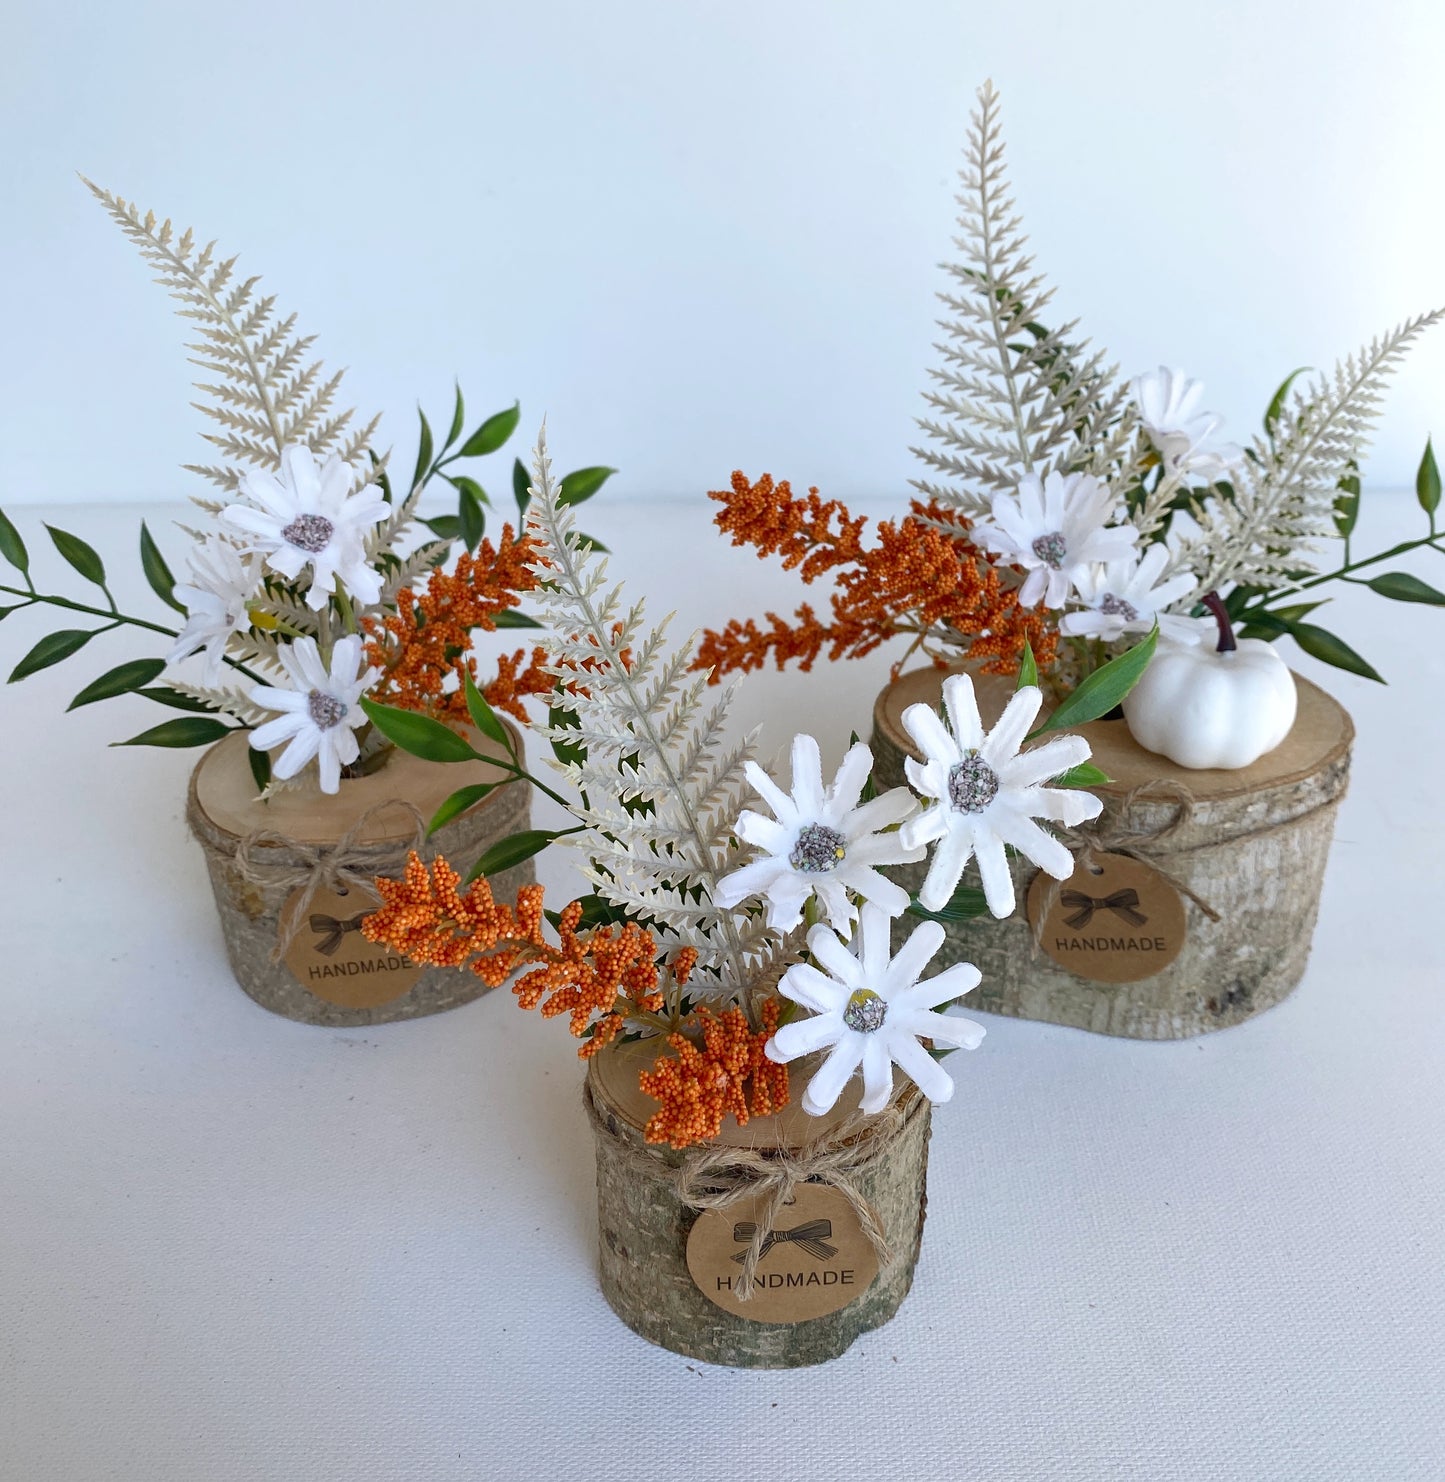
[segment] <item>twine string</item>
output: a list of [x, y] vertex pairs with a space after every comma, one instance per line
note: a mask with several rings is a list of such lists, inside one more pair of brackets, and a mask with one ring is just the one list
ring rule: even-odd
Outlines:
[[[316, 894], [323, 888], [343, 895], [354, 889], [369, 889], [375, 876], [395, 874], [411, 851], [421, 849], [426, 837], [426, 822], [418, 809], [405, 799], [387, 798], [367, 809], [334, 844], [309, 844], [272, 829], [255, 830], [237, 842], [232, 864], [244, 882], [268, 889], [302, 891], [282, 920], [271, 961], [281, 961], [308, 915]], [[388, 809], [406, 814], [410, 830], [403, 838], [374, 841], [362, 840], [368, 826]], [[281, 864], [264, 856], [282, 850], [296, 857], [296, 864]]]
[[[1098, 855], [1117, 854], [1132, 858], [1157, 873], [1212, 921], [1219, 921], [1219, 913], [1197, 892], [1161, 862], [1159, 854], [1185, 852], [1168, 847], [1193, 819], [1196, 801], [1189, 789], [1174, 779], [1155, 779], [1133, 788], [1089, 826], [1056, 829], [1056, 835], [1075, 858], [1075, 869], [1069, 880], [1081, 869], [1093, 871]], [[1134, 803], [1151, 798], [1176, 804], [1173, 815], [1157, 826], [1136, 826], [1126, 821]], [[1033, 953], [1039, 954], [1045, 923], [1057, 903], [1067, 881], [1051, 879], [1040, 903], [1032, 929]], [[1254, 832], [1272, 832], [1283, 824]]]
[[[763, 1205], [756, 1215], [734, 1288], [738, 1300], [747, 1301], [754, 1291], [756, 1271], [768, 1238], [799, 1185], [818, 1182], [840, 1192], [883, 1265], [893, 1258], [891, 1246], [877, 1211], [858, 1186], [859, 1175], [888, 1152], [909, 1118], [896, 1102], [877, 1115], [854, 1114], [805, 1148], [738, 1148], [710, 1145], [691, 1150], [670, 1175], [678, 1201], [694, 1211], [724, 1210], [744, 1200], [765, 1196]], [[659, 1155], [645, 1145], [621, 1139], [640, 1176], [658, 1177]], [[608, 1130], [603, 1116], [589, 1091], [583, 1097], [594, 1129]]]

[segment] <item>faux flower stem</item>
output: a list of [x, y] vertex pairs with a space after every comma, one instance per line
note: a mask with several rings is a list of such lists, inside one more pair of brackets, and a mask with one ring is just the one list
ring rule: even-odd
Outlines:
[[[114, 619], [106, 630], [123, 625], [130, 625], [172, 638], [179, 637], [179, 630], [119, 612], [113, 604], [109, 610], [73, 601], [59, 596], [39, 593], [31, 584], [29, 591], [0, 583], [0, 592], [28, 598], [28, 602], [20, 605], [47, 604], [93, 616]], [[265, 683], [264, 678], [239, 661], [227, 657], [223, 661], [257, 683]]]
[[347, 633], [360, 633], [360, 628], [353, 603], [344, 588], [338, 582], [335, 597], [342, 615]]
[[[570, 811], [572, 806], [568, 800], [517, 763], [489, 757], [488, 761], [498, 768], [527, 781], [534, 787], [548, 797]], [[562, 831], [572, 833], [581, 831], [580, 827]]]
[[1334, 571], [1321, 574], [1293, 585], [1290, 589], [1291, 593], [1316, 587], [1335, 579], [1349, 580], [1351, 573], [1420, 548], [1428, 547], [1445, 554], [1445, 548], [1436, 543], [1440, 537], [1433, 531], [1429, 536], [1403, 542], [1387, 550], [1357, 561], [1348, 562]]

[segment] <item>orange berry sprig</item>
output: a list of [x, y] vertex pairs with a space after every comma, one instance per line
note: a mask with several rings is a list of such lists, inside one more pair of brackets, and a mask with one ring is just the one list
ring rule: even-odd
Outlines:
[[479, 877], [462, 893], [459, 874], [440, 856], [429, 867], [413, 852], [401, 880], [376, 879], [384, 904], [364, 919], [362, 930], [369, 940], [388, 945], [418, 964], [467, 968], [490, 986], [498, 986], [520, 968], [531, 967], [513, 987], [523, 1007], [541, 1006], [545, 1017], [569, 1012], [574, 1035], [586, 1036], [593, 1013], [626, 1013], [618, 998], [646, 1013], [661, 1008], [655, 939], [633, 923], [576, 931], [583, 907], [575, 901], [562, 912], [559, 945], [550, 944], [544, 933], [543, 888], [536, 884], [520, 887], [514, 907], [496, 901], [486, 877]]
[[[648, 1023], [666, 1035], [672, 1053], [661, 1052], [651, 1069], [639, 1072], [640, 1089], [663, 1104], [646, 1125], [646, 1140], [681, 1147], [715, 1136], [729, 1112], [743, 1125], [752, 1116], [766, 1115], [789, 1103], [788, 1067], [767, 1060], [762, 1048], [777, 1027], [780, 1005], [774, 997], [761, 1007], [762, 1028], [754, 1032], [742, 1008], [698, 1008], [693, 1016], [703, 1035], [700, 1047], [679, 1025], [676, 1010], [671, 1021], [659, 1018], [666, 1001], [655, 938], [632, 921], [578, 931], [583, 903], [572, 901], [560, 914], [556, 945], [546, 939], [541, 885], [523, 886], [512, 906], [495, 900], [489, 882], [481, 876], [463, 892], [459, 874], [440, 856], [429, 867], [413, 851], [401, 879], [376, 878], [383, 905], [365, 917], [360, 928], [368, 940], [388, 946], [417, 964], [470, 970], [492, 987], [520, 972], [512, 988], [522, 1009], [540, 1008], [543, 1017], [568, 1016], [571, 1034], [584, 1041], [577, 1052], [585, 1060], [612, 1042], [630, 1021]], [[681, 948], [666, 968], [679, 1000], [697, 960], [696, 950]]]
[[678, 1149], [715, 1137], [728, 1113], [744, 1126], [751, 1116], [766, 1116], [789, 1103], [788, 1067], [771, 1062], [762, 1049], [777, 1027], [780, 1005], [778, 998], [768, 998], [762, 1006], [762, 1028], [754, 1032], [742, 1008], [734, 1006], [717, 1013], [703, 1006], [695, 1014], [702, 1031], [701, 1047], [683, 1032], [673, 1032], [667, 1039], [674, 1054], [660, 1053], [652, 1069], [639, 1073], [640, 1089], [662, 1104], [645, 1126], [645, 1141], [654, 1144], [665, 1142]]
[[[657, 946], [651, 933], [630, 922], [578, 931], [582, 903], [573, 901], [561, 913], [556, 946], [545, 935], [542, 886], [533, 884], [519, 889], [514, 907], [496, 901], [484, 876], [461, 892], [459, 874], [440, 856], [429, 867], [413, 852], [401, 879], [379, 878], [374, 882], [384, 904], [363, 920], [361, 930], [368, 940], [387, 945], [417, 964], [465, 968], [493, 987], [525, 968], [512, 988], [522, 1008], [540, 1007], [544, 1018], [568, 1014], [571, 1034], [585, 1041], [577, 1053], [586, 1059], [615, 1038], [627, 1020], [654, 1017], [663, 1009]], [[696, 952], [685, 948], [676, 954], [670, 969], [674, 981], [683, 984], [696, 961]]]
[[[433, 569], [419, 594], [407, 587], [397, 594], [397, 611], [385, 617], [364, 619], [368, 662], [384, 672], [369, 698], [378, 702], [422, 713], [451, 724], [469, 723], [461, 676], [473, 672], [473, 632], [497, 630], [499, 616], [517, 608], [523, 595], [536, 589], [538, 579], [528, 564], [536, 558], [535, 545], [527, 535], [515, 536], [511, 525], [505, 525], [496, 547], [484, 538], [474, 553], [462, 552], [453, 571]], [[522, 700], [549, 694], [556, 681], [544, 670], [545, 650], [524, 648], [498, 657], [498, 675], [480, 689], [490, 705], [525, 723], [528, 718]]]
[[[983, 662], [984, 673], [1015, 673], [1027, 642], [1041, 667], [1053, 662], [1058, 634], [1044, 612], [1019, 606], [1016, 585], [966, 538], [966, 527], [941, 509], [913, 502], [909, 516], [877, 524], [878, 544], [864, 549], [860, 538], [866, 519], [850, 516], [840, 501], [822, 501], [815, 488], [799, 499], [788, 484], [765, 475], [755, 483], [735, 471], [729, 491], [714, 491], [708, 496], [724, 505], [715, 522], [737, 545], [754, 544], [760, 557], [781, 555], [785, 568], [798, 568], [806, 584], [831, 571], [837, 571], [829, 621], [820, 618], [809, 604], [800, 605], [791, 621], [769, 611], [764, 628], [752, 620], [732, 620], [721, 630], [705, 630], [693, 667], [712, 670], [714, 683], [728, 672], [757, 670], [772, 661], [780, 671], [791, 659], [808, 671], [825, 651], [829, 660], [863, 657], [897, 634], [908, 634], [942, 666], [960, 657]], [[957, 536], [942, 526], [957, 525]]]

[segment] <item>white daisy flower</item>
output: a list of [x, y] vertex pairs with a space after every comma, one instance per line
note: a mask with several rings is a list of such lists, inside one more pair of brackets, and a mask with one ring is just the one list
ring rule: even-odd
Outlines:
[[315, 640], [306, 636], [279, 650], [279, 660], [292, 684], [290, 688], [263, 686], [250, 691], [253, 704], [282, 713], [253, 731], [251, 748], [263, 751], [290, 742], [272, 769], [281, 780], [296, 775], [313, 757], [317, 759], [322, 792], [338, 792], [341, 768], [355, 761], [360, 751], [355, 729], [367, 721], [357, 701], [381, 674], [375, 667], [360, 673], [363, 654], [361, 637], [347, 634], [334, 645], [329, 670], [323, 662]]
[[261, 562], [256, 556], [244, 556], [231, 542], [211, 535], [190, 549], [188, 560], [192, 581], [174, 586], [173, 596], [186, 607], [187, 620], [167, 658], [167, 663], [177, 663], [203, 649], [205, 653], [204, 684], [212, 688], [219, 683], [226, 646], [232, 635], [247, 632], [252, 622], [247, 606], [261, 583]]
[[1036, 686], [1017, 690], [991, 732], [982, 728], [971, 677], [957, 673], [943, 683], [943, 701], [952, 731], [931, 706], [919, 703], [905, 709], [901, 722], [925, 756], [923, 763], [908, 757], [904, 766], [910, 784], [931, 806], [905, 823], [900, 831], [905, 845], [937, 844], [919, 900], [926, 909], [939, 911], [951, 900], [969, 859], [975, 855], [990, 913], [1002, 919], [1015, 909], [1015, 891], [1004, 846], [1011, 846], [1056, 879], [1065, 879], [1072, 873], [1074, 859], [1062, 843], [1033, 821], [1040, 818], [1072, 827], [1101, 813], [1102, 801], [1088, 792], [1042, 785], [1089, 758], [1091, 748], [1083, 736], [1064, 735], [1024, 753], [1018, 752], [1040, 709], [1043, 697]]
[[880, 907], [865, 904], [853, 952], [822, 923], [808, 933], [808, 949], [821, 967], [799, 962], [787, 970], [780, 983], [781, 994], [813, 1011], [813, 1016], [781, 1026], [766, 1044], [765, 1055], [776, 1063], [785, 1063], [831, 1045], [832, 1050], [809, 1083], [802, 1098], [802, 1108], [812, 1116], [826, 1115], [861, 1064], [864, 1086], [861, 1109], [871, 1115], [883, 1110], [892, 1095], [892, 1065], [896, 1063], [932, 1102], [947, 1102], [954, 1092], [953, 1080], [919, 1042], [921, 1037], [960, 1048], [976, 1049], [986, 1030], [974, 1022], [934, 1011], [974, 989], [981, 975], [971, 964], [960, 963], [921, 983], [918, 977], [944, 941], [944, 929], [936, 922], [922, 922], [890, 960], [891, 920]]
[[899, 823], [917, 808], [907, 788], [895, 788], [859, 806], [859, 799], [874, 762], [868, 745], [858, 742], [847, 752], [830, 786], [823, 785], [819, 745], [812, 736], [797, 735], [792, 746], [792, 794], [784, 793], [757, 763], [747, 762], [746, 776], [774, 813], [774, 820], [745, 809], [737, 820], [736, 833], [766, 854], [720, 879], [714, 904], [728, 910], [750, 896], [766, 897], [768, 925], [784, 932], [798, 925], [808, 898], [816, 894], [835, 930], [846, 937], [857, 914], [848, 891], [877, 904], [890, 916], [901, 915], [910, 901], [907, 892], [881, 875], [875, 867], [922, 860], [924, 849], [902, 844], [898, 832], [880, 832]]
[[337, 582], [363, 606], [378, 603], [382, 588], [380, 574], [366, 561], [365, 537], [390, 511], [380, 488], [369, 483], [353, 494], [356, 470], [333, 453], [321, 466], [307, 446], [292, 443], [282, 451], [280, 476], [254, 469], [242, 476], [238, 491], [245, 502], [226, 506], [219, 519], [245, 541], [248, 549], [262, 553], [270, 568], [294, 581], [309, 565], [312, 579], [305, 601], [315, 611], [325, 606]]
[[1036, 606], [1041, 600], [1051, 609], [1062, 608], [1077, 578], [1093, 564], [1122, 558], [1131, 552], [1138, 534], [1130, 524], [1106, 528], [1116, 503], [1106, 486], [1089, 474], [1062, 474], [1054, 471], [1043, 480], [1033, 473], [1024, 476], [1015, 495], [997, 494], [992, 499], [990, 516], [980, 521], [973, 533], [979, 545], [1028, 571], [1018, 597], [1024, 607]]
[[1063, 635], [1099, 638], [1111, 643], [1127, 633], [1148, 633], [1157, 621], [1162, 635], [1192, 639], [1193, 619], [1165, 611], [1195, 588], [1196, 578], [1186, 570], [1164, 582], [1159, 581], [1171, 559], [1171, 551], [1162, 543], [1152, 543], [1142, 557], [1130, 556], [1095, 567], [1076, 578], [1076, 596], [1084, 610], [1068, 612], [1059, 622], [1059, 630]]
[[1216, 414], [1197, 410], [1204, 389], [1202, 382], [1187, 377], [1182, 370], [1160, 367], [1155, 371], [1139, 375], [1130, 382], [1130, 391], [1150, 440], [1161, 455], [1167, 472], [1179, 475], [1198, 474], [1210, 479], [1223, 476], [1244, 457], [1238, 445], [1213, 441], [1225, 421]]

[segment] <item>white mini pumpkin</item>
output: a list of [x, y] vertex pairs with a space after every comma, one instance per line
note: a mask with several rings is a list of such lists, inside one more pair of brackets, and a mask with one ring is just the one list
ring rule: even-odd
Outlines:
[[1220, 599], [1212, 592], [1205, 600], [1219, 622], [1219, 643], [1162, 646], [1122, 705], [1129, 732], [1141, 746], [1189, 769], [1235, 769], [1246, 767], [1279, 745], [1293, 727], [1298, 702], [1294, 676], [1270, 644], [1256, 639], [1236, 640]]

